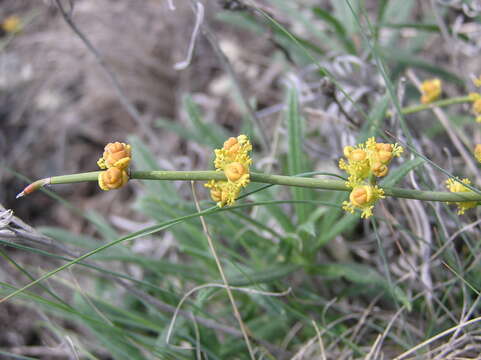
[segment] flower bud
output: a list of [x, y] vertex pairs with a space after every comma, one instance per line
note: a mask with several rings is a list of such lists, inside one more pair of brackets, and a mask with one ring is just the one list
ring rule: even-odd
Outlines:
[[343, 150], [344, 156], [347, 158], [349, 158], [351, 153], [354, 149], [352, 146], [345, 146]]
[[379, 161], [377, 161], [371, 166], [371, 170], [373, 174], [377, 177], [382, 177], [386, 175], [387, 175], [389, 168], [388, 170], [388, 166]]
[[110, 143], [106, 145], [104, 151], [103, 155], [104, 163], [107, 168], [113, 167], [117, 167], [121, 169], [125, 169], [128, 167], [131, 160], [131, 146], [124, 143], [116, 142], [114, 143]]
[[240, 179], [243, 175], [247, 173], [245, 168], [241, 163], [237, 162], [232, 162], [234, 163], [227, 164], [225, 168], [224, 172], [229, 181], [235, 182], [236, 181]]
[[365, 206], [365, 205], [369, 204], [372, 199], [373, 195], [371, 186], [363, 185], [365, 186], [360, 186], [353, 189], [351, 193], [349, 198], [351, 202], [354, 206], [361, 207]]
[[229, 152], [230, 153], [234, 153], [240, 150], [240, 145], [237, 139], [233, 137], [232, 137], [230, 138], [224, 142], [224, 144], [223, 148]]
[[99, 186], [101, 189], [106, 191], [119, 188], [126, 184], [129, 179], [126, 171], [120, 169], [116, 167], [112, 167], [100, 173], [98, 178]]
[[356, 150], [351, 151], [348, 157], [349, 160], [356, 161], [362, 161], [366, 159], [367, 158], [367, 154], [365, 150], [361, 149], [354, 149]]
[[216, 202], [220, 202], [222, 199], [222, 191], [219, 189], [211, 189], [210, 193], [212, 200]]

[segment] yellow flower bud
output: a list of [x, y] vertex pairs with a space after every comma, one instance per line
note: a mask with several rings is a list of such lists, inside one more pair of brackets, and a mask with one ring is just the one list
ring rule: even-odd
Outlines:
[[240, 145], [237, 139], [233, 137], [230, 138], [224, 142], [223, 149], [230, 153], [230, 154], [238, 152], [240, 149]]
[[354, 149], [352, 146], [345, 146], [343, 150], [344, 156], [347, 158], [349, 158], [351, 153]]
[[363, 161], [367, 159], [367, 154], [365, 150], [361, 149], [356, 149], [352, 151], [351, 152], [348, 158], [348, 159], [354, 161]]
[[106, 191], [119, 188], [123, 186], [127, 183], [129, 179], [126, 171], [116, 167], [112, 167], [104, 171], [99, 174], [98, 180], [99, 186], [101, 189]]
[[377, 177], [382, 177], [387, 175], [389, 169], [386, 165], [379, 161], [377, 162], [376, 162], [371, 166], [371, 170], [373, 174]]
[[360, 186], [353, 189], [349, 197], [350, 200], [352, 204], [358, 207], [362, 207], [367, 204], [372, 200], [372, 197], [373, 193], [371, 187], [367, 185], [363, 186]]
[[110, 143], [105, 146], [103, 156], [98, 163], [101, 168], [103, 164], [107, 168], [113, 167], [117, 167], [121, 169], [125, 169], [129, 166], [131, 159], [131, 146], [124, 143], [116, 142], [114, 143]]
[[362, 210], [360, 217], [367, 218], [373, 215], [372, 210], [376, 201], [380, 199], [384, 198], [384, 191], [377, 186], [367, 185], [359, 185], [354, 187], [350, 194], [349, 198], [350, 202], [343, 202], [343, 209], [351, 213], [354, 213], [356, 208]]
[[226, 164], [224, 172], [229, 181], [235, 182], [241, 178], [241, 177], [247, 173], [245, 168], [241, 163], [237, 162], [232, 162], [234, 163]]
[[474, 150], [474, 152], [475, 158], [479, 161], [477, 162], [481, 162], [481, 144], [477, 144]]
[[384, 164], [388, 164], [392, 159], [393, 155], [393, 148], [392, 144], [384, 143], [377, 143], [376, 145], [376, 149], [377, 153], [376, 156], [379, 161]]
[[226, 205], [233, 205], [235, 201], [239, 195], [241, 187], [238, 184], [225, 181], [210, 180], [207, 184], [203, 185], [206, 187], [211, 189], [210, 194], [212, 199], [216, 202], [219, 207], [222, 207]]
[[421, 90], [422, 94], [421, 101], [424, 104], [430, 103], [436, 100], [440, 97], [442, 89], [442, 83], [440, 79], [436, 78], [424, 81], [421, 85]]
[[222, 199], [222, 191], [219, 189], [211, 189], [210, 193], [212, 200], [216, 202], [220, 202]]

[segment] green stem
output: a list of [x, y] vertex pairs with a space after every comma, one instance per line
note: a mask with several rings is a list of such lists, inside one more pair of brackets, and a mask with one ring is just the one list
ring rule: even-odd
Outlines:
[[441, 100], [427, 104], [421, 104], [403, 108], [401, 110], [401, 114], [405, 115], [414, 113], [433, 108], [434, 107], [441, 107], [456, 104], [472, 102], [471, 98], [468, 96], [464, 96], [462, 97], [457, 97]]
[[[301, 177], [277, 175], [258, 173], [252, 172], [250, 178], [252, 182], [280, 185], [339, 191], [350, 191], [351, 189], [346, 186], [344, 181], [340, 180], [335, 180]], [[448, 192], [424, 191], [401, 188], [387, 187], [383, 187], [386, 196], [414, 199], [428, 201], [454, 202], [477, 201], [481, 201], [481, 195], [471, 192], [454, 193]], [[222, 180], [226, 180], [225, 176], [222, 172], [214, 171], [132, 171], [130, 175], [131, 179], [147, 180], [194, 181]], [[51, 177], [49, 183], [52, 184], [62, 184], [89, 181], [97, 181], [100, 171]]]

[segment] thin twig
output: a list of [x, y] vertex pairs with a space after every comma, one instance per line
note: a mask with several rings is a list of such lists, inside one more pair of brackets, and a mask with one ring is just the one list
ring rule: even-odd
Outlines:
[[197, 2], [196, 5], [195, 17], [196, 19], [194, 27], [189, 45], [187, 54], [186, 59], [178, 63], [174, 64], [174, 70], [181, 70], [185, 69], [190, 65], [192, 58], [196, 40], [202, 23], [204, 19], [204, 6], [199, 2]]
[[400, 360], [407, 357], [409, 355], [437, 340], [459, 329], [475, 323], [481, 321], [481, 317], [477, 317], [469, 321], [461, 323], [442, 332], [417, 345], [393, 359], [396, 360]]
[[[205, 221], [203, 216], [200, 216], [200, 220], [202, 224], [203, 230], [205, 234], [211, 251], [214, 258], [225, 287], [234, 312], [234, 314], [238, 321], [247, 347], [252, 360], [256, 360], [254, 354], [249, 338], [247, 331], [248, 330], [243, 321], [236, 304], [231, 289], [229, 285], [226, 277], [221, 263], [208, 230], [207, 225]], [[201, 212], [193, 181], [191, 182], [192, 191], [196, 208], [199, 213]]]

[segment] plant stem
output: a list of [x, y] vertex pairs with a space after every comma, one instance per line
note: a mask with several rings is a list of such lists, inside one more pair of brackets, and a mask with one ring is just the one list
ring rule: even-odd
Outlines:
[[421, 104], [403, 108], [401, 109], [401, 113], [405, 115], [414, 113], [433, 108], [434, 107], [441, 107], [456, 104], [472, 102], [471, 98], [468, 96], [464, 96], [462, 97], [455, 97], [442, 100], [426, 104]]
[[[311, 188], [323, 190], [346, 191], [351, 191], [342, 180], [336, 180], [291, 176], [275, 175], [253, 172], [250, 176], [251, 182], [290, 186]], [[481, 195], [471, 192], [462, 192], [458, 193], [431, 191], [424, 191], [401, 188], [389, 187], [383, 187], [386, 196], [414, 199], [426, 201], [456, 202], [475, 201], [481, 201]], [[132, 171], [129, 179], [148, 180], [191, 181], [226, 180], [224, 173], [216, 171]], [[39, 185], [36, 189], [47, 184], [63, 184], [90, 181], [97, 181], [98, 177], [101, 171], [90, 172], [58, 176], [40, 180], [33, 183]], [[18, 197], [31, 193], [24, 190]], [[26, 189], [33, 187], [30, 184]]]

